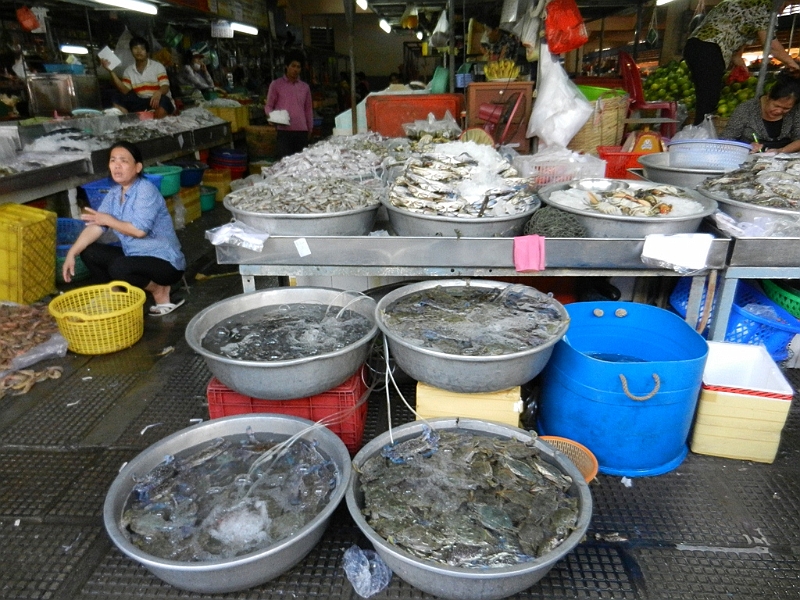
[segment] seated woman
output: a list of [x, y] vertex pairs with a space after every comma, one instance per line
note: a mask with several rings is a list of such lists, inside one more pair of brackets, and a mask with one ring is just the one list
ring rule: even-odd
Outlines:
[[787, 153], [800, 151], [800, 108], [797, 103], [800, 98], [800, 83], [796, 80], [780, 75], [768, 94], [744, 102], [737, 106], [721, 136], [724, 139], [730, 139], [750, 143], [754, 153], [769, 150]]
[[[171, 286], [181, 280], [187, 265], [164, 199], [157, 187], [141, 175], [143, 169], [142, 156], [139, 148], [128, 142], [121, 141], [112, 146], [109, 163], [110, 176], [117, 185], [110, 189], [97, 210], [87, 208], [80, 217], [87, 225], [67, 253], [62, 269], [64, 282], [70, 282], [75, 273], [75, 261], [79, 254], [90, 272], [92, 285], [121, 280], [151, 293], [156, 304], [149, 308], [149, 315], [158, 316], [168, 314], [183, 304], [184, 300], [173, 303], [170, 298]], [[107, 229], [113, 229], [121, 241], [121, 247], [97, 243]]]
[[210, 91], [214, 89], [215, 85], [204, 61], [204, 54], [197, 52], [188, 49], [184, 55], [184, 65], [181, 77], [182, 81], [200, 91]]

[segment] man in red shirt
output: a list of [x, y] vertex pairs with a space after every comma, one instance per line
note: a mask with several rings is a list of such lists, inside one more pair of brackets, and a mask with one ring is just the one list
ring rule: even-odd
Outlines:
[[149, 58], [149, 44], [144, 38], [134, 37], [130, 42], [130, 49], [135, 61], [125, 69], [121, 80], [114, 71], [108, 69], [109, 64], [107, 60], [102, 60], [101, 64], [110, 72], [112, 81], [118, 91], [112, 96], [112, 103], [115, 107], [124, 112], [136, 112], [154, 110], [154, 118], [162, 118], [174, 112], [175, 108], [171, 98], [169, 82], [165, 67], [160, 63]]
[[307, 146], [312, 133], [313, 125], [313, 109], [310, 86], [299, 79], [305, 60], [301, 52], [294, 50], [287, 53], [285, 57], [285, 75], [271, 82], [268, 91], [265, 111], [268, 115], [274, 111], [281, 110], [287, 111], [289, 115], [289, 124], [277, 124], [277, 147], [278, 159], [301, 151]]

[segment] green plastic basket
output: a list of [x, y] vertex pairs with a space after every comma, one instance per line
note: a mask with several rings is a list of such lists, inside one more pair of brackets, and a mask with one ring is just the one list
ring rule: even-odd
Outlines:
[[785, 284], [779, 284], [770, 280], [761, 280], [762, 287], [767, 297], [780, 306], [789, 313], [795, 317], [800, 319], [800, 290], [797, 290]]

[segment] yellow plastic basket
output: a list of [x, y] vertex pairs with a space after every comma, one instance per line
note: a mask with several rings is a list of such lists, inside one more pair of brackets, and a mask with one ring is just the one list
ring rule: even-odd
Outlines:
[[555, 436], [540, 436], [539, 439], [547, 443], [567, 456], [575, 465], [584, 477], [587, 483], [592, 481], [597, 474], [599, 466], [596, 458], [590, 450], [578, 442], [566, 438]]
[[142, 307], [146, 298], [145, 291], [121, 281], [113, 281], [108, 284], [83, 287], [65, 293], [52, 300], [49, 305], [49, 312], [54, 317], [61, 332], [68, 342], [68, 349], [76, 353], [94, 355], [112, 353], [131, 346], [142, 337], [144, 325]]

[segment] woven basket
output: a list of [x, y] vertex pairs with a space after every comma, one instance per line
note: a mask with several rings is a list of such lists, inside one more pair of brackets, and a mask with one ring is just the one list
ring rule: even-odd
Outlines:
[[621, 144], [629, 101], [629, 96], [617, 90], [610, 89], [592, 102], [594, 109], [588, 120], [568, 144], [569, 149], [597, 156], [597, 146], [616, 146]]
[[114, 281], [108, 284], [88, 286], [67, 292], [53, 299], [49, 305], [49, 312], [55, 318], [60, 331], [67, 341], [69, 350], [79, 354], [97, 355], [110, 353], [132, 346], [143, 336], [143, 314], [142, 307], [146, 298], [145, 291], [121, 281]]

